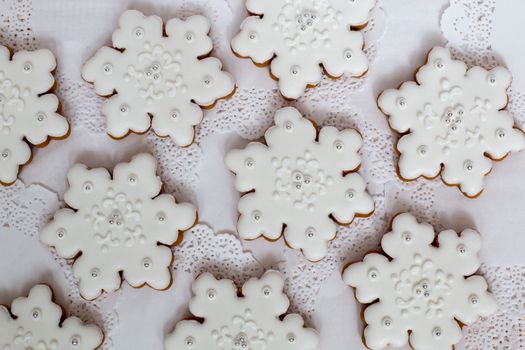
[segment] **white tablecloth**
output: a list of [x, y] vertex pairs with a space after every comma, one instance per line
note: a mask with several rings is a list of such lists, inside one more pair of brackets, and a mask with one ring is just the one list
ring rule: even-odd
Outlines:
[[[19, 0], [0, 2], [2, 42], [16, 48], [48, 47], [55, 52], [59, 65], [56, 74], [64, 114], [71, 122], [74, 131], [66, 141], [54, 141], [47, 148], [36, 150], [33, 162], [22, 170], [19, 183], [0, 192], [0, 304], [10, 304], [15, 297], [25, 294], [34, 283], [44, 282], [53, 286], [57, 299], [71, 312], [104, 328], [107, 338], [104, 347], [110, 349], [161, 349], [164, 337], [178, 321], [188, 316], [187, 302], [191, 296], [189, 287], [194, 276], [204, 269], [240, 282], [266, 268], [279, 268], [288, 279], [287, 287], [294, 310], [302, 313], [321, 334], [321, 349], [362, 349], [360, 310], [351, 289], [342, 282], [340, 274], [345, 262], [359, 260], [368, 249], [376, 247], [391, 217], [401, 211], [410, 211], [439, 228], [476, 228], [484, 238], [482, 271], [502, 308], [498, 314], [464, 329], [465, 339], [458, 349], [519, 349], [525, 346], [525, 236], [523, 229], [525, 222], [525, 152], [513, 154], [497, 164], [485, 181], [486, 189], [478, 199], [467, 199], [455, 188], [447, 187], [438, 180], [404, 184], [396, 178], [394, 171], [395, 155], [392, 149], [393, 136], [374, 101], [380, 92], [412, 78], [414, 70], [424, 63], [427, 51], [436, 45], [450, 45], [456, 57], [489, 67], [497, 63], [506, 65], [514, 75], [509, 106], [519, 127], [525, 124], [524, 30], [520, 21], [525, 5], [518, 0], [495, 1], [453, 0], [380, 0], [367, 31], [367, 51], [372, 63], [366, 79], [326, 80], [293, 105], [321, 124], [329, 120], [358, 128], [365, 137], [361, 173], [369, 183], [377, 208], [373, 218], [356, 220], [350, 229], [343, 229], [331, 246], [328, 260], [312, 265], [280, 242], [270, 243], [260, 240], [239, 243], [235, 237], [236, 205], [239, 196], [233, 187], [233, 177], [224, 166], [223, 157], [228, 150], [260, 137], [269, 124], [275, 108], [289, 103], [281, 99], [266, 71], [236, 57], [230, 52], [228, 42], [236, 32], [245, 12], [243, 0]], [[179, 199], [190, 200], [198, 206], [201, 226], [176, 253], [175, 282], [168, 291], [160, 292], [148, 288], [134, 289], [124, 284], [120, 291], [91, 302], [81, 300], [71, 275], [71, 267], [38, 242], [37, 232], [59, 205], [66, 188], [66, 171], [76, 162], [107, 169], [141, 151], [153, 152], [159, 158], [161, 175], [169, 190]], [[136, 8], [148, 14], [160, 14], [164, 19], [201, 12], [211, 18], [215, 49], [213, 54], [223, 60], [226, 69], [234, 74], [239, 88], [236, 95], [207, 112], [195, 146], [179, 150], [166, 140], [159, 141], [154, 135], [132, 135], [121, 141], [113, 141], [104, 132], [104, 119], [100, 112], [101, 100], [79, 76], [81, 64], [100, 46], [108, 43], [120, 15], [126, 8]], [[204, 249], [219, 251], [220, 259], [211, 262]], [[220, 268], [227, 261], [234, 263], [235, 269]]]

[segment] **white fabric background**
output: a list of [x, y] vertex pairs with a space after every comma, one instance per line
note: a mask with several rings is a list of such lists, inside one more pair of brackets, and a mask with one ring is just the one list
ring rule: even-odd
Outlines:
[[[514, 75], [510, 107], [518, 125], [523, 126], [525, 117], [525, 72], [522, 58], [525, 51], [524, 29], [520, 24], [525, 4], [519, 0], [430, 0], [380, 0], [367, 34], [367, 51], [372, 62], [367, 77], [359, 81], [345, 79], [337, 82], [325, 81], [293, 105], [318, 122], [357, 127], [365, 136], [361, 173], [367, 180], [377, 206], [375, 215], [369, 219], [358, 220], [348, 229], [342, 229], [326, 260], [319, 264], [311, 264], [279, 242], [271, 244], [261, 240], [239, 243], [235, 238], [236, 202], [239, 194], [233, 189], [233, 178], [222, 162], [227, 150], [258, 138], [269, 124], [274, 110], [287, 103], [280, 98], [266, 70], [257, 68], [248, 60], [237, 59], [229, 50], [229, 40], [236, 32], [245, 13], [243, 0], [4, 0], [0, 2], [2, 43], [17, 48], [47, 47], [55, 52], [58, 62], [58, 92], [63, 106], [63, 114], [70, 119], [74, 131], [66, 141], [54, 142], [44, 149], [36, 150], [33, 162], [23, 170], [16, 186], [0, 190], [0, 304], [10, 304], [13, 298], [25, 294], [33, 283], [46, 282], [54, 287], [57, 298], [67, 310], [106, 328], [106, 349], [162, 349], [162, 340], [178, 321], [186, 317], [191, 281], [199, 271], [208, 270], [241, 282], [269, 267], [280, 269], [289, 278], [287, 287], [295, 311], [300, 311], [321, 334], [321, 349], [364, 349], [361, 340], [360, 306], [355, 302], [352, 289], [344, 285], [340, 277], [342, 267], [347, 262], [359, 260], [367, 250], [376, 247], [390, 218], [400, 211], [408, 210], [439, 228], [476, 228], [484, 238], [481, 269], [502, 306], [502, 311], [495, 316], [464, 329], [465, 339], [458, 349], [520, 349], [525, 347], [525, 235], [523, 231], [525, 206], [525, 152], [514, 154], [497, 163], [485, 182], [486, 189], [478, 200], [467, 199], [455, 188], [447, 187], [438, 180], [406, 184], [397, 180], [394, 173], [393, 137], [374, 101], [380, 92], [412, 78], [414, 70], [424, 63], [427, 52], [435, 45], [449, 45], [457, 57], [489, 67], [497, 63], [506, 65]], [[58, 206], [66, 187], [65, 175], [71, 165], [78, 161], [93, 167], [112, 167], [140, 151], [150, 151], [158, 156], [163, 180], [178, 199], [191, 200], [198, 206], [201, 225], [176, 252], [175, 282], [170, 290], [161, 292], [146, 288], [136, 290], [124, 284], [122, 290], [92, 303], [81, 301], [75, 288], [69, 265], [37, 242], [37, 231]], [[127, 8], [136, 8], [148, 14], [160, 14], [164, 19], [201, 12], [211, 18], [215, 53], [237, 80], [238, 92], [231, 100], [221, 102], [206, 115], [195, 145], [184, 151], [151, 135], [132, 135], [121, 141], [113, 141], [103, 132], [104, 120], [100, 113], [101, 99], [79, 78], [80, 67], [100, 45], [108, 44], [120, 14]], [[211, 259], [206, 249], [212, 250], [221, 258]], [[231, 262], [235, 268], [225, 268]]]

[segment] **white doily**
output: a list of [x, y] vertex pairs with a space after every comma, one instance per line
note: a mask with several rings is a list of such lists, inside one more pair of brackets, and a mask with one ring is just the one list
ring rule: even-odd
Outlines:
[[36, 49], [35, 39], [33, 35], [29, 21], [32, 14], [32, 0], [4, 1], [6, 0], [0, 2], [0, 42], [5, 45], [15, 50], [32, 50]]
[[[40, 245], [38, 235], [40, 230], [50, 219], [59, 206], [58, 198], [55, 194], [38, 185], [25, 186], [21, 181], [17, 181], [13, 186], [5, 188], [0, 187], [0, 229], [10, 229], [20, 236], [16, 239], [25, 244]], [[59, 257], [53, 252], [49, 250], [45, 254], [50, 254], [62, 272], [67, 285], [64, 291], [67, 297], [68, 304], [63, 304], [66, 308], [68, 315], [75, 315], [85, 322], [96, 324], [104, 329], [105, 339], [101, 349], [112, 349], [112, 344], [111, 332], [118, 318], [114, 311], [119, 293], [104, 296], [92, 302], [85, 301], [79, 294], [77, 284], [72, 272], [72, 264]], [[12, 270], [9, 266], [5, 266], [0, 272], [6, 282], [10, 277], [15, 278], [16, 270]], [[58, 286], [51, 286], [59, 293]], [[2, 238], [0, 234], [0, 244], [2, 244]], [[27, 276], [28, 280], [35, 276]], [[29, 257], [30, 261], [34, 257]], [[24, 263], [23, 258], [20, 263]]]
[[184, 239], [182, 243], [174, 249], [175, 262], [173, 268], [182, 271], [189, 273], [195, 277], [202, 273], [207, 272], [212, 273], [216, 278], [233, 280], [236, 284], [241, 285], [252, 277], [261, 275], [263, 271], [262, 267], [249, 252], [245, 252], [237, 237], [228, 233], [215, 233], [212, 229], [205, 225], [199, 224], [184, 234]]

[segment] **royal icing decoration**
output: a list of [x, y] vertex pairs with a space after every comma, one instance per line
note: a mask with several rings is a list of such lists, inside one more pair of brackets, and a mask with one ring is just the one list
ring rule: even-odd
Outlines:
[[118, 29], [112, 35], [113, 48], [103, 47], [84, 66], [82, 73], [83, 79], [94, 83], [95, 91], [102, 96], [112, 95], [103, 106], [103, 112], [107, 119], [107, 131], [112, 137], [119, 138], [125, 137], [129, 132], [143, 133], [152, 127], [156, 134], [162, 137], [169, 136], [180, 146], [186, 146], [192, 143], [194, 135], [194, 126], [200, 123], [203, 114], [200, 106], [210, 107], [219, 99], [232, 93], [234, 89], [234, 82], [231, 75], [221, 70], [222, 63], [215, 57], [200, 58], [210, 53], [213, 47], [212, 41], [208, 34], [210, 27], [210, 21], [202, 16], [191, 16], [185, 21], [175, 18], [167, 21], [164, 29], [162, 19], [157, 16], [145, 16], [140, 12], [130, 9], [121, 16]]
[[388, 346], [401, 347], [409, 343], [416, 350], [439, 350], [450, 349], [461, 340], [462, 334], [459, 322], [463, 325], [469, 325], [475, 322], [478, 317], [486, 317], [496, 312], [497, 306], [491, 294], [486, 291], [488, 285], [482, 276], [471, 276], [481, 266], [477, 254], [481, 246], [481, 237], [477, 232], [469, 229], [465, 230], [459, 235], [451, 229], [437, 234], [437, 247], [432, 244], [435, 239], [435, 234], [431, 225], [419, 224], [411, 214], [405, 213], [399, 215], [394, 219], [391, 232], [386, 234], [381, 241], [381, 246], [387, 256], [375, 253], [366, 255], [363, 261], [351, 265], [343, 272], [343, 278], [346, 283], [356, 288], [356, 297], [359, 302], [365, 304], [374, 303], [365, 309], [364, 318], [367, 324], [364, 333], [366, 344], [370, 349], [381, 349]]
[[28, 144], [39, 145], [45, 144], [49, 138], [60, 138], [66, 136], [69, 130], [69, 125], [65, 118], [56, 113], [59, 103], [57, 97], [53, 94], [47, 93], [55, 83], [52, 73], [56, 66], [55, 56], [48, 50], [22, 51], [15, 53], [11, 60], [9, 49], [0, 45], [0, 183], [6, 185], [14, 183], [17, 178], [19, 167], [29, 162], [31, 158], [31, 150]]
[[330, 76], [339, 77], [343, 75], [362, 76], [368, 69], [367, 59], [362, 50], [364, 44], [362, 34], [351, 27], [364, 26], [368, 20], [370, 11], [375, 5], [376, 0], [337, 0], [333, 1], [323, 0], [246, 0], [246, 7], [253, 16], [246, 18], [241, 25], [241, 31], [232, 41], [232, 48], [240, 57], [250, 57], [256, 64], [265, 64], [271, 60], [271, 74], [279, 80], [279, 89], [284, 96], [291, 99], [299, 98], [304, 92], [306, 87], [318, 84], [322, 78], [321, 66]]
[[62, 307], [52, 302], [52, 290], [47, 285], [36, 285], [31, 290], [28, 297], [22, 297], [14, 300], [10, 312], [5, 306], [0, 306], [0, 350], [66, 350], [70, 349], [77, 350], [94, 350], [103, 342], [103, 335], [99, 328], [93, 325], [84, 325], [81, 320], [75, 317], [69, 317], [62, 322]]
[[295, 108], [287, 107], [277, 111], [275, 115], [275, 126], [268, 129], [265, 135], [267, 145], [252, 142], [244, 150], [232, 150], [227, 154], [226, 163], [230, 170], [236, 174], [235, 187], [241, 192], [247, 193], [239, 201], [238, 208], [240, 215], [238, 223], [238, 232], [243, 239], [255, 239], [261, 235], [272, 240], [278, 239], [283, 231], [286, 242], [293, 248], [302, 250], [306, 257], [314, 262], [321, 259], [327, 254], [327, 243], [335, 237], [337, 226], [333, 219], [342, 224], [348, 224], [358, 215], [368, 215], [372, 213], [374, 206], [373, 200], [365, 190], [366, 184], [359, 174], [353, 171], [360, 166], [360, 157], [358, 151], [362, 143], [362, 139], [358, 132], [352, 129], [340, 131], [333, 127], [323, 127], [318, 134], [312, 122], [304, 118]]
[[242, 289], [243, 296], [239, 296], [236, 286], [231, 280], [217, 280], [209, 273], [202, 274], [193, 284], [192, 289], [194, 295], [189, 304], [189, 309], [195, 317], [204, 319], [204, 321], [186, 320], [179, 322], [172, 333], [168, 336], [165, 342], [165, 350], [204, 350], [215, 349], [220, 350], [314, 350], [318, 348], [318, 336], [315, 330], [303, 328], [303, 319], [298, 314], [289, 314], [282, 318], [289, 306], [289, 300], [283, 292], [284, 280], [277, 271], [268, 271], [259, 279], [253, 278], [246, 282]]
[[196, 212], [193, 206], [187, 203], [177, 204], [173, 196], [165, 194], [159, 195], [162, 184], [156, 173], [157, 164], [153, 156], [146, 154], [138, 154], [128, 163], [121, 163], [114, 168], [113, 177], [103, 168], [89, 170], [83, 165], [75, 165], [68, 173], [69, 188], [64, 197], [66, 204], [71, 208], [59, 210], [55, 215], [53, 221], [45, 227], [40, 236], [41, 241], [50, 246], [55, 247], [59, 255], [65, 258], [75, 258], [81, 253], [74, 263], [73, 268], [74, 275], [79, 279], [80, 292], [83, 297], [90, 300], [99, 296], [103, 290], [109, 292], [117, 290], [121, 284], [120, 271], [128, 283], [134, 287], [139, 287], [146, 284], [156, 289], [165, 289], [171, 284], [170, 266], [174, 255], [169, 246], [177, 242], [180, 231], [189, 229], [196, 221]]
[[451, 59], [450, 53], [447, 48], [436, 47], [429, 54], [427, 63], [417, 71], [416, 82], [406, 82], [398, 89], [387, 90], [380, 95], [378, 105], [389, 118], [390, 126], [396, 131], [404, 134], [396, 145], [401, 155], [399, 161], [399, 170], [402, 178], [412, 180], [420, 176], [431, 178], [435, 177], [441, 172], [442, 180], [448, 184], [458, 185], [463, 193], [472, 198], [483, 191], [483, 178], [492, 168], [492, 159], [503, 159], [510, 151], [518, 151], [525, 148], [525, 139], [522, 131], [513, 128], [513, 117], [506, 111], [502, 110], [506, 106], [508, 99], [506, 91], [511, 81], [510, 73], [506, 69], [499, 67], [487, 71], [479, 67], [468, 69], [463, 62]]

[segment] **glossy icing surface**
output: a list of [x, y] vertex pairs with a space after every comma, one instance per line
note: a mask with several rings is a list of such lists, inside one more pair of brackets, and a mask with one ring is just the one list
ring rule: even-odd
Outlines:
[[360, 76], [368, 70], [367, 58], [362, 51], [363, 37], [360, 32], [351, 30], [351, 26], [360, 26], [366, 24], [371, 10], [375, 4], [376, 0], [277, 0], [273, 1], [261, 0], [246, 0], [246, 8], [254, 15], [245, 19], [241, 25], [241, 32], [232, 39], [232, 48], [239, 56], [251, 58], [255, 63], [262, 64], [271, 60], [271, 74], [279, 79], [279, 89], [285, 97], [295, 99], [301, 96], [308, 85], [315, 85], [320, 82], [322, 74], [320, 64], [332, 77], [338, 77], [343, 75]]
[[5, 350], [94, 350], [103, 342], [103, 335], [99, 328], [93, 325], [84, 325], [81, 320], [75, 317], [70, 317], [61, 322], [62, 312], [61, 307], [53, 302], [51, 289], [45, 285], [36, 285], [31, 290], [28, 297], [23, 297], [15, 299], [12, 304], [11, 311], [13, 318], [6, 307], [0, 305], [0, 349]]
[[173, 196], [160, 193], [162, 184], [156, 173], [157, 164], [153, 156], [146, 154], [138, 154], [128, 163], [117, 164], [112, 175], [105, 168], [88, 169], [83, 165], [76, 165], [70, 169], [68, 176], [69, 188], [64, 197], [66, 203], [71, 209], [61, 209], [54, 215], [54, 220], [43, 229], [40, 238], [45, 244], [55, 247], [59, 255], [65, 258], [74, 258], [80, 253], [73, 266], [74, 275], [78, 278], [81, 295], [87, 299], [93, 299], [99, 296], [103, 290], [109, 292], [117, 290], [122, 285], [119, 271], [123, 271], [123, 277], [131, 286], [138, 287], [147, 284], [156, 289], [165, 289], [171, 284], [170, 266], [173, 256], [169, 245], [173, 245], [179, 237], [179, 232], [190, 228], [196, 220], [196, 209], [189, 203], [177, 204]]
[[435, 235], [433, 228], [427, 224], [419, 224], [411, 214], [405, 213], [397, 216], [393, 221], [392, 230], [383, 237], [381, 244], [383, 250], [387, 256], [375, 253], [366, 255], [363, 261], [351, 265], [345, 269], [343, 276], [344, 282], [356, 288], [356, 297], [359, 302], [366, 304], [373, 303], [365, 309], [364, 318], [367, 324], [364, 333], [366, 344], [371, 349], [381, 349], [388, 346], [401, 347], [409, 342], [415, 350], [449, 350], [460, 341], [462, 334], [458, 321], [466, 325], [472, 324], [480, 317], [486, 317], [496, 312], [497, 305], [492, 295], [487, 292], [487, 283], [482, 276], [472, 276], [481, 265], [477, 255], [481, 245], [481, 237], [477, 232], [469, 229], [465, 230], [459, 235], [450, 229], [437, 234], [438, 247], [432, 245]]
[[288, 310], [289, 300], [283, 292], [284, 281], [281, 275], [275, 271], [268, 271], [259, 279], [253, 278], [246, 282], [242, 289], [242, 296], [238, 296], [237, 288], [231, 280], [217, 280], [209, 273], [203, 274], [197, 278], [192, 287], [193, 297], [190, 302], [189, 307], [193, 316], [205, 319], [203, 323], [193, 320], [185, 320], [178, 323], [173, 331], [167, 338], [165, 342], [165, 350], [274, 350], [317, 350], [319, 341], [317, 332], [312, 329], [304, 328], [301, 316], [294, 314], [288, 314], [282, 320], [278, 318]]
[[278, 239], [283, 231], [286, 241], [292, 248], [301, 249], [307, 258], [314, 261], [322, 259], [326, 254], [328, 241], [334, 238], [336, 233], [336, 224], [331, 216], [340, 223], [350, 223], [356, 215], [367, 215], [373, 212], [374, 204], [372, 199], [365, 189], [366, 183], [357, 172], [351, 172], [344, 176], [342, 172], [349, 172], [358, 168], [360, 164], [360, 157], [358, 151], [362, 144], [362, 139], [358, 132], [352, 129], [339, 131], [333, 127], [324, 127], [318, 132], [312, 122], [304, 118], [295, 108], [289, 107], [278, 110], [275, 114], [275, 125], [267, 130], [265, 134], [266, 145], [255, 142], [250, 143], [245, 149], [231, 151], [227, 154], [226, 163], [229, 169], [236, 174], [235, 185], [240, 192], [249, 192], [240, 199], [238, 209], [241, 214], [238, 223], [238, 232], [243, 239], [255, 239], [261, 235], [272, 240]]
[[493, 168], [491, 159], [500, 159], [506, 156], [509, 152], [522, 150], [525, 146], [525, 138], [521, 130], [513, 128], [514, 121], [511, 115], [504, 109], [508, 101], [506, 91], [511, 81], [510, 73], [500, 66], [488, 71], [477, 66], [468, 70], [463, 62], [451, 59], [450, 53], [447, 48], [436, 47], [429, 54], [427, 63], [417, 71], [416, 78], [417, 82], [406, 82], [398, 89], [387, 90], [379, 96], [378, 105], [389, 118], [390, 126], [396, 131], [406, 134], [399, 140], [397, 147], [401, 154], [399, 162], [400, 175], [405, 179], [414, 179], [420, 176], [434, 177], [441, 173], [442, 179], [448, 184], [459, 185], [462, 192], [468, 196], [475, 196], [483, 190], [483, 177]]
[[[191, 16], [185, 21], [175, 18], [168, 21], [164, 27], [161, 17], [155, 16], [146, 17], [140, 11], [128, 10], [120, 18], [119, 27], [113, 34], [112, 40], [114, 48], [102, 47], [85, 65], [82, 71], [83, 78], [89, 82], [93, 82], [97, 93], [104, 96], [112, 95], [103, 105], [103, 112], [107, 119], [107, 132], [115, 138], [125, 137], [129, 132], [144, 133], [151, 127], [158, 136], [170, 136], [179, 146], [186, 146], [192, 143], [194, 134], [194, 126], [201, 122], [203, 112], [200, 107], [213, 105], [217, 99], [227, 96], [234, 90], [234, 82], [231, 75], [221, 70], [222, 64], [217, 58], [211, 57], [199, 59], [211, 52], [213, 45], [208, 33], [210, 29], [210, 21], [202, 16]], [[163, 35], [164, 28], [167, 35]]]
[[44, 144], [51, 137], [59, 138], [68, 134], [69, 126], [65, 118], [56, 113], [59, 103], [57, 97], [53, 94], [47, 94], [54, 84], [54, 79], [52, 72], [56, 66], [55, 56], [48, 50], [24, 51], [16, 52], [11, 59], [8, 47], [0, 46], [0, 184], [10, 184], [16, 181], [20, 166], [29, 162], [31, 155], [31, 150], [28, 143], [35, 145]]

